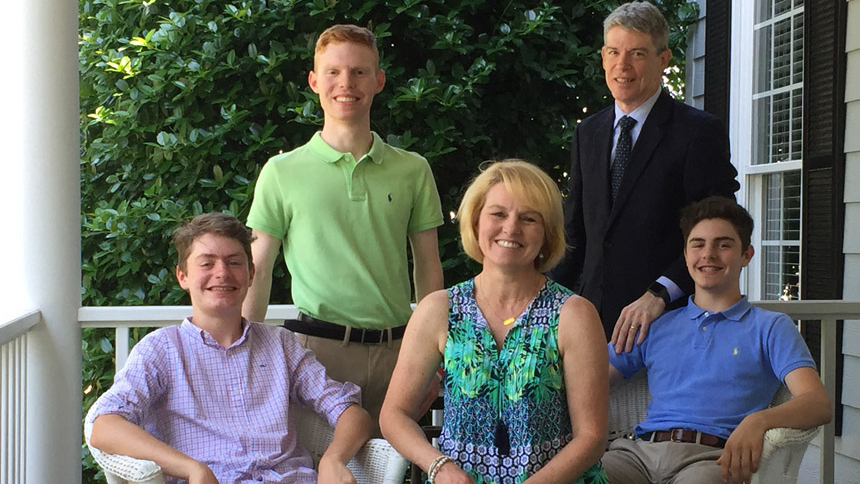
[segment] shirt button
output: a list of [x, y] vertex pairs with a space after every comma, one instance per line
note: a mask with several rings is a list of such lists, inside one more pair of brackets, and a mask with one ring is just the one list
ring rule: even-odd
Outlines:
[[705, 327], [704, 325], [702, 328], [702, 331], [706, 331], [707, 329], [706, 325]]
[[705, 312], [704, 315], [706, 317], [708, 317], [710, 315], [709, 312]]

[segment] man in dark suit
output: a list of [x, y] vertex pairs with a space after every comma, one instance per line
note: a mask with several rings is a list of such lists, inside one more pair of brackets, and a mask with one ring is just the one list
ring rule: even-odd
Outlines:
[[735, 179], [737, 172], [729, 160], [728, 136], [721, 121], [707, 113], [674, 100], [661, 87], [662, 76], [672, 55], [668, 47], [668, 24], [656, 6], [645, 2], [630, 2], [619, 7], [604, 20], [604, 45], [601, 52], [606, 81], [616, 103], [581, 121], [574, 135], [569, 194], [566, 201], [566, 233], [571, 249], [564, 260], [549, 276], [588, 298], [599, 310], [606, 334], [618, 350], [631, 350], [638, 331], [640, 344], [644, 339], [649, 325], [668, 307], [683, 304], [694, 288], [683, 259], [683, 241], [678, 224], [681, 208], [714, 194], [732, 197], [739, 186]]

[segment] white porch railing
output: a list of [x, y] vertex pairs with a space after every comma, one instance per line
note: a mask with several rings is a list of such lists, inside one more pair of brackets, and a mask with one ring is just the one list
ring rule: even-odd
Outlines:
[[[795, 320], [820, 320], [822, 337], [820, 371], [822, 380], [832, 401], [835, 406], [836, 372], [836, 358], [838, 351], [836, 344], [836, 321], [841, 320], [860, 320], [860, 302], [834, 301], [754, 301], [754, 305], [767, 309], [786, 313]], [[129, 328], [136, 327], [160, 327], [178, 323], [192, 312], [189, 306], [138, 306], [134, 307], [81, 307], [79, 313], [79, 320], [83, 328], [116, 328], [116, 340], [115, 347], [117, 368], [121, 368], [127, 359], [129, 348], [128, 344]], [[831, 423], [823, 427], [820, 438], [820, 464], [819, 483], [824, 484], [834, 483], [835, 433], [835, 423]], [[294, 305], [275, 305], [269, 307], [266, 317], [266, 323], [280, 325], [284, 319], [295, 317], [298, 312]]]
[[[116, 328], [115, 352], [116, 369], [123, 368], [129, 353], [129, 329], [137, 327], [147, 328], [152, 327], [162, 327], [180, 323], [186, 317], [191, 315], [191, 306], [112, 306], [110, 307], [80, 307], [78, 318], [82, 328]], [[281, 325], [285, 319], [298, 317], [298, 309], [292, 305], [271, 305], [268, 309], [265, 322], [274, 325]]]
[[32, 311], [9, 321], [0, 324], [0, 410], [0, 463], [0, 484], [22, 484], [26, 483], [27, 441], [26, 437], [27, 409], [26, 405], [27, 395], [27, 336], [30, 331], [41, 319], [41, 312]]
[[[851, 302], [838, 300], [822, 301], [758, 301], [753, 304], [763, 308], [786, 313], [793, 319], [800, 321], [802, 326], [804, 320], [821, 320], [820, 361], [820, 375], [831, 401], [831, 405], [835, 415], [835, 405], [840, 403], [835, 400], [836, 390], [837, 356], [840, 349], [836, 345], [838, 320], [855, 320], [860, 319], [860, 302]], [[820, 435], [820, 457], [819, 482], [823, 484], [832, 484], [835, 480], [835, 416], [827, 425], [823, 426]]]

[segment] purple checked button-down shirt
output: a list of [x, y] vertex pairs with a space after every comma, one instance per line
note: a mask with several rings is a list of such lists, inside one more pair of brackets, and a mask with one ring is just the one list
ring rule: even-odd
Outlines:
[[[360, 403], [360, 389], [352, 383], [339, 383], [326, 377], [324, 368], [313, 356], [312, 352], [303, 348], [292, 333], [282, 328], [243, 321], [244, 333], [229, 349], [217, 343], [211, 335], [186, 319], [181, 325], [159, 329], [143, 338], [133, 349], [125, 367], [117, 373], [113, 386], [97, 400], [90, 415], [92, 419], [102, 414], [117, 414], [142, 427], [155, 437], [194, 458], [207, 463], [221, 483], [255, 482], [293, 484], [317, 482], [310, 456], [298, 446], [294, 425], [289, 416], [290, 403], [294, 401], [308, 406], [323, 416], [334, 426], [341, 413], [353, 403]], [[168, 477], [167, 482], [180, 482]]]

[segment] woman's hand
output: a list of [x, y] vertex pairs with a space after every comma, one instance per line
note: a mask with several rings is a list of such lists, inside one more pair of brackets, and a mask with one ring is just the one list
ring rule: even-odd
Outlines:
[[452, 461], [447, 461], [439, 468], [434, 481], [435, 484], [475, 484], [475, 480]]

